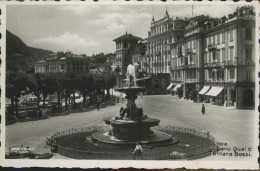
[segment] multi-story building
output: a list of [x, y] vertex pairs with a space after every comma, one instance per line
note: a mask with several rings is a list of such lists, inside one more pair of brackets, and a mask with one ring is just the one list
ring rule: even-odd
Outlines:
[[155, 94], [162, 93], [167, 93], [166, 87], [169, 85], [170, 75], [170, 63], [171, 59], [170, 46], [169, 44], [175, 39], [180, 39], [180, 36], [183, 31], [184, 24], [184, 20], [182, 19], [173, 20], [169, 15], [166, 9], [165, 15], [162, 19], [155, 21], [153, 16], [150, 29], [148, 33], [147, 41], [146, 62], [146, 71], [153, 75], [152, 84], [155, 90]]
[[220, 19], [216, 22], [211, 22], [206, 24], [205, 38], [204, 61], [205, 85], [212, 87], [205, 95], [209, 97], [212, 102], [219, 105], [232, 106], [239, 108], [245, 108], [254, 106], [254, 82], [255, 66], [254, 45], [255, 19], [253, 11], [253, 7], [241, 7], [234, 12], [234, 13]]
[[205, 21], [210, 20], [210, 18], [202, 15], [183, 21], [185, 25], [183, 29], [183, 34], [179, 40], [177, 39], [170, 44], [172, 53], [171, 66], [171, 85], [168, 89], [174, 85], [173, 91], [177, 92], [177, 88], [182, 88], [184, 97], [189, 98], [191, 95], [191, 91], [195, 90], [199, 91], [203, 85], [204, 77], [203, 68], [203, 53], [204, 41], [203, 43], [204, 23]]
[[123, 35], [113, 40], [114, 41], [116, 42], [116, 50], [115, 55], [116, 55], [114, 64], [115, 66], [119, 66], [121, 68], [121, 72], [123, 76], [125, 76], [127, 69], [127, 67], [128, 65], [133, 63], [132, 58], [132, 54], [134, 50], [138, 44], [138, 42], [142, 40], [141, 38], [134, 36], [131, 34], [127, 34], [127, 31], [126, 34]]
[[237, 9], [234, 13], [228, 15], [228, 17], [222, 17], [221, 19], [199, 16], [189, 19], [184, 30], [184, 35], [182, 39], [171, 44], [173, 57], [171, 63], [171, 83], [176, 85], [173, 90], [180, 88], [183, 90], [183, 96], [189, 98], [191, 90], [195, 90], [199, 91], [200, 100], [219, 105], [232, 106], [239, 108], [254, 107], [254, 72], [255, 68], [254, 45], [255, 19], [253, 9], [254, 8], [246, 6]]
[[60, 53], [52, 54], [44, 60], [42, 60], [35, 62], [35, 73], [49, 73], [64, 72], [68, 72], [79, 73], [86, 72], [88, 73], [90, 68], [89, 67], [89, 59], [84, 55], [77, 55], [73, 54], [70, 52], [62, 53], [64, 52], [58, 52]]

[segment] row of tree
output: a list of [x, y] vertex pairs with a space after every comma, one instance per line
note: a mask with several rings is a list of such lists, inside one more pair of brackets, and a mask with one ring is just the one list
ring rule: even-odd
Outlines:
[[73, 104], [75, 104], [75, 93], [80, 92], [83, 97], [83, 105], [86, 106], [86, 100], [88, 95], [90, 99], [90, 103], [95, 103], [101, 97], [103, 100], [105, 97], [105, 91], [107, 91], [106, 95], [109, 99], [110, 94], [109, 91], [115, 84], [115, 76], [110, 73], [97, 74], [83, 73], [79, 74], [71, 73], [38, 73], [30, 74], [22, 72], [7, 72], [6, 77], [6, 97], [11, 99], [11, 106], [10, 104], [11, 113], [18, 115], [18, 106], [19, 98], [24, 94], [28, 94], [33, 93], [37, 98], [37, 109], [39, 109], [41, 100], [42, 97], [43, 106], [45, 107], [45, 102], [48, 95], [57, 94], [57, 100], [58, 110], [62, 109], [61, 108], [61, 102], [64, 97], [65, 101], [65, 107], [68, 111], [68, 100], [70, 99], [70, 95], [73, 94]]

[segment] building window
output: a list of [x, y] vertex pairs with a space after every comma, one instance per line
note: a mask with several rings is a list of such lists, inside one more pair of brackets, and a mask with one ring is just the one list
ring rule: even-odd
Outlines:
[[225, 33], [226, 32], [222, 33], [222, 43], [225, 43]]
[[193, 64], [193, 55], [191, 53], [190, 58], [190, 64]]
[[248, 40], [252, 40], [252, 29], [250, 28], [246, 28], [245, 31], [245, 39]]
[[213, 81], [216, 81], [216, 72], [214, 71], [212, 71], [212, 75]]
[[222, 51], [222, 62], [226, 61], [225, 58], [225, 48], [223, 48]]
[[252, 51], [250, 47], [247, 47], [245, 50], [246, 55], [245, 53], [245, 55], [246, 59], [244, 60], [248, 61], [252, 61]]
[[229, 77], [230, 79], [234, 79], [234, 69], [231, 69], [229, 73]]
[[225, 74], [224, 69], [222, 72], [221, 70], [221, 76], [223, 81], [225, 78]]
[[230, 30], [229, 33], [229, 37], [230, 41], [233, 41], [233, 30]]
[[64, 64], [61, 64], [61, 71], [65, 70], [64, 69]]
[[204, 63], [207, 63], [207, 53], [204, 53]]
[[229, 52], [230, 50], [230, 54], [229, 59], [232, 60], [233, 58], [233, 54], [234, 48], [232, 47], [230, 47]]
[[216, 60], [216, 52], [214, 51], [212, 53], [212, 57], [214, 63]]
[[208, 45], [212, 44], [211, 43], [211, 37], [208, 37]]
[[216, 52], [216, 58], [217, 62], [220, 62], [220, 50], [219, 48]]
[[218, 34], [217, 37], [217, 44], [220, 44], [220, 34]]
[[217, 71], [217, 80], [220, 80], [220, 71]]
[[251, 78], [251, 72], [252, 71], [248, 70], [246, 72], [246, 81], [252, 81]]

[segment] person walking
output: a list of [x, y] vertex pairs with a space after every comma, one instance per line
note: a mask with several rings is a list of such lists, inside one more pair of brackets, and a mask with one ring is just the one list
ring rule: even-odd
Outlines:
[[204, 104], [202, 104], [202, 108], [201, 111], [204, 116], [205, 114], [205, 108]]
[[133, 158], [135, 161], [136, 155], [138, 159], [142, 159], [142, 154], [143, 150], [141, 145], [139, 141], [137, 143], [136, 141], [136, 146], [134, 151], [133, 154], [134, 154]]

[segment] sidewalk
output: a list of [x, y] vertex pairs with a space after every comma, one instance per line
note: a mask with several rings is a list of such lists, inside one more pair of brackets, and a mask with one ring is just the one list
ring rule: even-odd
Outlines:
[[179, 99], [179, 97], [175, 95], [173, 96], [171, 96], [180, 100], [181, 100], [193, 103], [203, 104], [209, 106], [214, 106], [219, 108], [223, 108], [229, 110], [235, 110], [237, 109], [233, 106], [226, 106], [228, 107], [224, 106], [221, 106], [208, 103], [198, 102], [194, 102], [191, 100], [187, 100], [183, 98]]
[[[49, 113], [47, 112], [48, 119], [47, 117], [48, 120], [49, 118], [59, 116], [73, 114], [71, 113], [84, 112], [94, 110], [96, 109], [96, 106], [94, 105], [89, 105], [91, 106], [76, 108], [78, 109], [71, 109], [67, 111], [64, 109], [63, 111], [59, 112], [51, 112]], [[29, 116], [22, 118], [18, 118], [14, 120], [11, 120], [7, 121], [6, 119], [6, 125], [10, 125], [18, 122], [24, 122], [33, 121], [30, 116]], [[108, 105], [115, 105], [115, 100], [117, 99], [113, 96], [112, 95], [111, 99], [100, 104], [100, 108], [106, 107]], [[44, 119], [38, 119], [41, 120], [46, 120]]]

